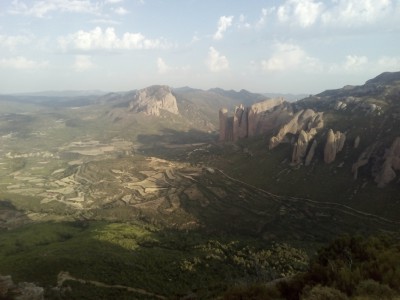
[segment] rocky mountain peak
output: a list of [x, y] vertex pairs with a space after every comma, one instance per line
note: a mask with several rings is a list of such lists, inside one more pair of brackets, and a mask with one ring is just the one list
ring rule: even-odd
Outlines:
[[133, 112], [142, 112], [148, 115], [160, 116], [160, 110], [164, 110], [174, 114], [178, 114], [179, 112], [176, 99], [172, 92], [171, 88], [167, 86], [161, 85], [154, 85], [149, 87], [142, 89], [136, 92], [134, 98], [129, 104], [129, 110]]

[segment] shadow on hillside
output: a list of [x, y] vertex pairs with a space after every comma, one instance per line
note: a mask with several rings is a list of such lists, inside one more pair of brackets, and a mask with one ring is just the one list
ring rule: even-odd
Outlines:
[[158, 134], [144, 134], [138, 135], [137, 141], [141, 144], [140, 149], [141, 152], [149, 156], [159, 157], [164, 159], [183, 160], [187, 160], [187, 154], [191, 151], [199, 147], [214, 143], [217, 141], [217, 137], [215, 133], [210, 133], [194, 129], [186, 131], [180, 131], [169, 129], [164, 129]]
[[6, 229], [12, 229], [31, 222], [31, 220], [27, 215], [27, 214], [22, 211], [17, 209], [14, 204], [12, 204], [10, 200], [6, 199], [0, 199], [0, 230]]
[[186, 131], [179, 131], [167, 128], [162, 130], [160, 134], [147, 134], [149, 135], [142, 134], [138, 135], [138, 141], [145, 146], [160, 145], [181, 145], [201, 143], [207, 143], [216, 141], [216, 133], [210, 133], [199, 130], [193, 129]]

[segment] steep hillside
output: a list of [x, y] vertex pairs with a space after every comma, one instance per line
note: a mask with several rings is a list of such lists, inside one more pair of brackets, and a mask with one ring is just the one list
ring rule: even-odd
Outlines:
[[[300, 195], [323, 201], [333, 201], [352, 204], [360, 208], [374, 210], [388, 215], [397, 201], [400, 164], [399, 142], [400, 138], [400, 72], [384, 73], [360, 86], [346, 86], [341, 89], [329, 90], [293, 103], [283, 102], [273, 108], [274, 115], [269, 111], [264, 112], [258, 124], [269, 122], [275, 125], [261, 131], [258, 138], [248, 139], [249, 135], [240, 135], [234, 138], [224, 134], [219, 139], [227, 141], [240, 139], [239, 144], [247, 153], [251, 152], [252, 156], [247, 159], [241, 158], [234, 163], [235, 168], [225, 165], [236, 174], [246, 174], [250, 176], [243, 176], [244, 180], [255, 183], [279, 193], [290, 195]], [[242, 119], [238, 115], [243, 116], [242, 111], [248, 111], [252, 108], [238, 107], [232, 119], [233, 129]], [[220, 113], [221, 127], [220, 132], [226, 132], [226, 116]], [[251, 161], [258, 158], [258, 167]], [[248, 119], [244, 123], [246, 127], [250, 124]], [[281, 123], [273, 121], [280, 117]], [[337, 190], [338, 194], [327, 192]], [[393, 211], [400, 211], [398, 207]]]

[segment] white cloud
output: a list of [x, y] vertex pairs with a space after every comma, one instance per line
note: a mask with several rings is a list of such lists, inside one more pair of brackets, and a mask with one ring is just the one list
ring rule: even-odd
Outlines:
[[260, 63], [264, 71], [283, 71], [295, 69], [302, 68], [308, 71], [314, 71], [322, 68], [318, 59], [308, 56], [306, 52], [299, 46], [294, 44], [286, 43], [275, 43], [273, 46], [274, 51], [272, 56], [268, 60], [264, 60]]
[[256, 27], [260, 27], [259, 28], [264, 26], [266, 21], [267, 13], [268, 15], [268, 10], [265, 8], [263, 8], [261, 12], [261, 16], [259, 20], [257, 21], [256, 26]]
[[219, 40], [223, 38], [223, 35], [226, 30], [232, 25], [232, 22], [234, 17], [232, 16], [226, 17], [228, 16], [222, 16], [219, 18], [217, 31], [215, 33], [213, 37], [214, 40]]
[[129, 14], [129, 11], [122, 7], [118, 7], [118, 8], [113, 9], [114, 13], [118, 14], [119, 15], [124, 15]]
[[189, 66], [171, 66], [166, 63], [161, 57], [158, 57], [157, 60], [157, 71], [159, 74], [174, 73], [175, 75], [180, 73], [189, 71], [192, 68]]
[[120, 38], [115, 32], [115, 28], [109, 27], [103, 31], [100, 27], [97, 27], [90, 31], [85, 31], [81, 30], [65, 37], [60, 37], [58, 41], [61, 48], [65, 51], [69, 49], [85, 51], [100, 50], [121, 50], [144, 49], [151, 49], [168, 48], [169, 46], [164, 39], [147, 39], [143, 34], [126, 32]]
[[316, 22], [322, 11], [323, 6], [321, 2], [316, 2], [313, 0], [287, 0], [284, 4], [278, 7], [277, 12], [277, 17], [280, 22], [289, 22], [297, 25], [297, 24], [304, 28], [311, 26]]
[[163, 74], [167, 73], [170, 68], [164, 61], [160, 56], [157, 60], [157, 69], [159, 74]]
[[375, 23], [375, 22], [391, 15], [395, 10], [394, 5], [391, 0], [338, 0], [333, 2], [336, 4], [328, 11], [324, 12], [321, 18], [324, 23], [327, 24], [339, 25], [348, 27], [351, 26], [357, 26]]
[[251, 28], [251, 26], [247, 21], [246, 23], [246, 18], [242, 13], [239, 17], [239, 22], [237, 26], [239, 29], [243, 28], [247, 29]]
[[7, 68], [22, 70], [34, 69], [41, 68], [48, 66], [48, 62], [41, 62], [30, 60], [22, 56], [6, 59], [0, 59], [0, 67]]
[[106, 3], [111, 4], [115, 4], [123, 2], [125, 0], [106, 0]]
[[97, 2], [93, 2], [89, 0], [39, 0], [31, 2], [29, 6], [25, 1], [13, 0], [11, 8], [8, 13], [17, 14], [30, 15], [41, 18], [46, 16], [49, 13], [55, 11], [64, 12], [87, 13], [95, 14], [99, 13], [101, 7], [101, 3]]
[[208, 56], [206, 60], [206, 64], [211, 72], [218, 72], [229, 69], [229, 62], [227, 58], [223, 55], [220, 54], [215, 48], [211, 47], [209, 49]]
[[368, 59], [366, 56], [348, 55], [346, 56], [346, 60], [344, 64], [344, 69], [348, 70], [349, 71], [357, 70], [364, 65], [368, 63]]
[[84, 55], [78, 55], [75, 57], [75, 61], [73, 65], [73, 69], [78, 72], [83, 72], [93, 68], [94, 66], [90, 56]]
[[11, 36], [9, 35], [0, 35], [0, 47], [8, 48], [10, 50], [14, 50], [17, 46], [21, 45], [25, 45], [29, 43], [32, 39], [31, 37], [20, 35]]

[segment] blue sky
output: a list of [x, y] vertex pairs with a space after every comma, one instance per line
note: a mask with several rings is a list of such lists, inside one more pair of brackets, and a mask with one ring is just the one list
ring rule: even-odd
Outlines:
[[174, 87], [188, 86], [205, 89], [216, 87], [239, 90], [243, 88], [255, 92], [317, 93], [329, 88], [338, 88], [348, 84], [360, 84], [384, 71], [400, 71], [400, 0], [284, 0], [280, 1], [244, 0], [39, 0], [0, 0], [0, 93], [43, 91], [48, 90], [81, 90], [98, 89], [108, 91], [121, 91], [141, 88], [154, 84], [165, 84]]

